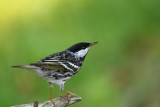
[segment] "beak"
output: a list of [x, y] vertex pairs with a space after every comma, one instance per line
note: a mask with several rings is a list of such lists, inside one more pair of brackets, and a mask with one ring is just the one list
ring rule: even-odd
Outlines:
[[90, 47], [91, 47], [99, 42], [92, 42], [94, 43], [90, 43]]

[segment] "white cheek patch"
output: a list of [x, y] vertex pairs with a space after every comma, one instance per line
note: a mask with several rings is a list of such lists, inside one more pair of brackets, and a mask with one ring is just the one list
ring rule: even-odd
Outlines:
[[78, 57], [84, 57], [87, 53], [89, 49], [90, 48], [86, 48], [86, 49], [81, 50], [75, 53]]

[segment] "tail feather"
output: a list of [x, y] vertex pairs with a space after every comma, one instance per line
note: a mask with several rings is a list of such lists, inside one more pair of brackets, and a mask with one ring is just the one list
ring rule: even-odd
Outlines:
[[17, 65], [15, 66], [11, 66], [15, 68], [29, 69], [34, 69], [38, 67], [31, 65], [23, 65], [25, 66], [21, 65]]
[[18, 65], [14, 66], [12, 66], [10, 67], [17, 68], [24, 68], [24, 66]]

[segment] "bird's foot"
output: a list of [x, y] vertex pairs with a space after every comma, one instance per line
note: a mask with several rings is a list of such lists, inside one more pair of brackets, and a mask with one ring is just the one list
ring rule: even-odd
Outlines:
[[54, 99], [52, 98], [50, 98], [50, 102], [55, 106]]
[[72, 93], [68, 91], [66, 91], [66, 96], [69, 104], [70, 101], [70, 97], [72, 96]]

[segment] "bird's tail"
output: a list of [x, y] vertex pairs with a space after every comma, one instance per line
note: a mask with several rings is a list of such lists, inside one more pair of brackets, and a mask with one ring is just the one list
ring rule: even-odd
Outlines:
[[15, 68], [16, 68], [29, 69], [29, 70], [36, 69], [38, 67], [31, 65], [17, 65], [15, 66], [11, 66]]

